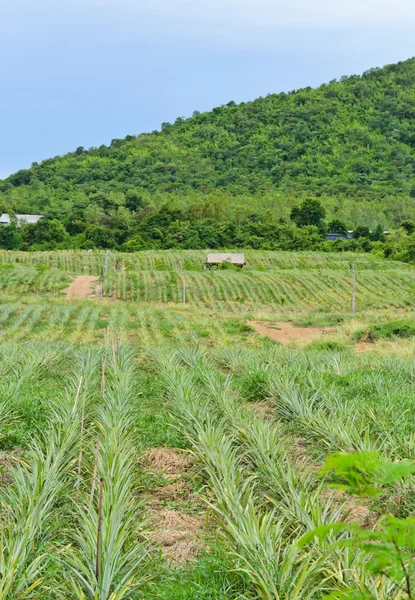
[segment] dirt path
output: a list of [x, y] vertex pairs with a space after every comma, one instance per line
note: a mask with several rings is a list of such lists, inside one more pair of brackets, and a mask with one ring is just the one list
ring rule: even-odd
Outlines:
[[148, 502], [148, 513], [152, 527], [150, 538], [160, 547], [163, 556], [167, 561], [176, 566], [194, 560], [200, 553], [203, 548], [203, 530], [204, 520], [202, 514], [189, 514], [187, 509], [193, 505], [198, 504], [196, 497], [191, 491], [185, 478], [189, 473], [193, 461], [180, 450], [165, 448], [153, 448], [146, 451], [145, 464], [150, 472], [160, 474], [167, 484], [153, 489], [146, 494]]
[[330, 333], [334, 331], [332, 328], [298, 327], [289, 322], [277, 322], [273, 324], [267, 324], [256, 322], [250, 322], [249, 324], [258, 334], [265, 336], [282, 343], [288, 343], [292, 341], [305, 341], [313, 339], [323, 333]]
[[99, 277], [95, 276], [89, 276], [85, 275], [83, 276], [79, 276], [70, 284], [68, 288], [62, 290], [66, 295], [67, 298], [86, 298], [92, 296], [96, 290], [91, 286], [99, 281]]

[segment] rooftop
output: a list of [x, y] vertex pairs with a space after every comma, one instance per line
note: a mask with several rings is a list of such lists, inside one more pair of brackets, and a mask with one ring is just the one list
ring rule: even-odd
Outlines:
[[232, 264], [236, 264], [238, 265], [245, 264], [244, 253], [233, 254], [231, 253], [207, 253], [206, 264], [214, 264], [224, 262], [228, 262]]
[[[29, 224], [27, 223], [33, 224], [37, 223], [42, 216], [42, 215], [19, 214], [16, 214], [15, 217], [19, 225], [20, 224]], [[12, 219], [9, 214], [3, 213], [0, 217], [0, 224], [9, 225]]]

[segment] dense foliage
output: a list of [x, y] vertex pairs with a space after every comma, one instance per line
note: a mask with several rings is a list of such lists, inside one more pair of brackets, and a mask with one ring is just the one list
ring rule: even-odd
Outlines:
[[[122, 249], [248, 245], [252, 247], [309, 248], [311, 244], [301, 241], [304, 236], [313, 239], [313, 247], [318, 247], [317, 238], [322, 229], [313, 219], [295, 212], [302, 202], [319, 201], [323, 216], [342, 230], [359, 226], [374, 230], [377, 226], [393, 228], [406, 219], [415, 219], [415, 63], [414, 59], [333, 81], [318, 88], [275, 94], [237, 105], [233, 101], [205, 113], [196, 113], [189, 119], [178, 118], [174, 124], [163, 123], [160, 131], [113, 140], [110, 145], [86, 150], [80, 147], [74, 152], [33, 164], [31, 168], [19, 171], [0, 183], [0, 205], [6, 212], [43, 213], [51, 224], [27, 228], [20, 241], [15, 237], [1, 246], [28, 248], [54, 244], [63, 247], [116, 247]], [[294, 224], [319, 229], [300, 231], [289, 223], [290, 213]], [[263, 231], [273, 227], [273, 234]]]

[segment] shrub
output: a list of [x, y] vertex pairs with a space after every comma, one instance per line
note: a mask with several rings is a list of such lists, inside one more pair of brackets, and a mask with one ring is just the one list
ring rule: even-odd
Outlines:
[[354, 337], [359, 340], [370, 341], [374, 341], [377, 339], [403, 338], [407, 338], [415, 336], [415, 320], [397, 320], [395, 321], [391, 321], [386, 323], [373, 325], [365, 329], [357, 331]]
[[243, 321], [236, 319], [228, 319], [223, 322], [223, 328], [226, 333], [231, 334], [251, 333], [254, 330], [248, 324]]

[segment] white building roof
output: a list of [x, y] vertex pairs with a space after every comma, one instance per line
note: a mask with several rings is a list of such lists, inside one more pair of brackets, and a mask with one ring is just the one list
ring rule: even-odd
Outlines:
[[[19, 214], [15, 214], [17, 221], [20, 225], [31, 223], [29, 224], [34, 224], [38, 222], [42, 215]], [[9, 225], [11, 221], [10, 214], [5, 213], [0, 216], [0, 224], [5, 225]]]

